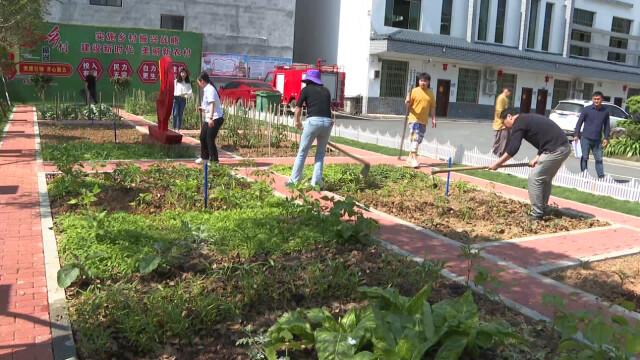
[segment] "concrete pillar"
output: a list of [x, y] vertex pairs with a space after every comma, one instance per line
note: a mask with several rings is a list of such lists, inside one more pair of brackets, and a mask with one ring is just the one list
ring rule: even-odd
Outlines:
[[521, 7], [520, 30], [520, 35], [519, 40], [518, 49], [522, 51], [526, 49], [526, 45], [528, 30], [529, 14], [530, 4], [530, 0], [521, 0]]
[[566, 0], [565, 5], [564, 30], [565, 32], [563, 38], [563, 57], [570, 57], [570, 46], [572, 26], [572, 22], [573, 12], [575, 4], [575, 0]]
[[467, 25], [466, 40], [469, 42], [475, 42], [476, 38], [477, 27], [476, 6], [478, 2], [477, 0], [469, 0], [469, 7]]

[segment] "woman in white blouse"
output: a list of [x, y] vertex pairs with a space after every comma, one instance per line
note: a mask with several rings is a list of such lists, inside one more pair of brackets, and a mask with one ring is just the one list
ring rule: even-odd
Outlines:
[[217, 148], [215, 142], [218, 133], [224, 121], [222, 107], [217, 89], [213, 85], [208, 74], [202, 71], [197, 80], [198, 84], [203, 90], [203, 96], [201, 106], [198, 110], [204, 114], [204, 119], [201, 125], [200, 141], [201, 145], [201, 156], [196, 161], [198, 164], [204, 161], [210, 161], [217, 164], [219, 161]]
[[187, 98], [192, 96], [192, 89], [190, 81], [187, 70], [184, 68], [180, 68], [178, 75], [174, 82], [174, 91], [173, 114], [173, 129], [177, 131], [181, 129], [182, 125], [184, 110], [186, 106]]

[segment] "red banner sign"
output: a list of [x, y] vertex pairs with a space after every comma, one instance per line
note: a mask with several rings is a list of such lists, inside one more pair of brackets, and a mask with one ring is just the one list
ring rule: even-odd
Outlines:
[[110, 78], [121, 77], [130, 77], [134, 74], [130, 63], [126, 60], [120, 59], [122, 60], [116, 60], [112, 61], [109, 67], [108, 71]]
[[96, 72], [95, 79], [100, 79], [103, 72], [103, 68], [101, 63], [98, 59], [92, 58], [82, 58], [77, 68], [79, 75], [84, 82], [88, 74], [92, 72]]
[[141, 82], [146, 83], [156, 83], [159, 79], [159, 74], [158, 63], [154, 61], [142, 61], [139, 66], [137, 70], [138, 75]]
[[34, 75], [39, 74], [51, 76], [62, 77], [68, 77], [72, 75], [73, 69], [70, 64], [62, 63], [48, 63], [26, 62], [20, 62], [18, 66], [18, 70], [20, 74], [25, 75]]

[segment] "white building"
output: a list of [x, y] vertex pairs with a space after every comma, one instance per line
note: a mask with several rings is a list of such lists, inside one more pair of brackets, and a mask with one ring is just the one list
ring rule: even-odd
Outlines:
[[[342, 0], [333, 13], [340, 18], [337, 45], [337, 62], [347, 72], [346, 87], [347, 96], [364, 96], [365, 113], [403, 113], [403, 99], [419, 72], [428, 72], [432, 78], [431, 85], [437, 95], [438, 115], [456, 117], [491, 117], [496, 94], [504, 87], [512, 87], [514, 106], [524, 111], [546, 112], [560, 100], [567, 98], [589, 98], [593, 91], [600, 90], [612, 101], [623, 106], [627, 97], [640, 93], [640, 2], [632, 0]], [[301, 44], [317, 43], [312, 40], [321, 30], [314, 29], [306, 35], [295, 33]], [[332, 53], [331, 49], [320, 47], [315, 53]]]
[[292, 58], [296, 0], [201, 0], [197, 1], [189, 0], [57, 0], [49, 2], [47, 21], [86, 25], [99, 25], [124, 27], [159, 28], [190, 31], [203, 33], [203, 51], [225, 54], [234, 54], [273, 57]]

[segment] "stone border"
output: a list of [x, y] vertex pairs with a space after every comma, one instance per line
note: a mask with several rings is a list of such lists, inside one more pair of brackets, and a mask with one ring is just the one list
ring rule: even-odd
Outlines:
[[57, 280], [57, 273], [60, 268], [60, 264], [57, 246], [57, 242], [53, 228], [53, 222], [46, 180], [46, 174], [40, 171], [42, 164], [40, 137], [37, 118], [37, 112], [34, 111], [34, 129], [36, 153], [36, 168], [38, 180], [38, 186], [43, 247], [47, 285], [49, 312], [50, 323], [57, 323], [60, 327], [51, 327], [52, 343], [52, 347], [53, 355], [55, 360], [77, 360], [76, 349], [71, 326], [67, 311], [66, 296], [64, 289], [58, 287]]
[[605, 226], [574, 230], [561, 232], [562, 233], [551, 233], [541, 234], [506, 240], [487, 242], [472, 245], [473, 248], [480, 249], [485, 249], [491, 247], [495, 247], [508, 244], [515, 244], [538, 240], [566, 235], [571, 235], [580, 234], [603, 230], [611, 230], [620, 229], [625, 227], [621, 225], [614, 224]]

